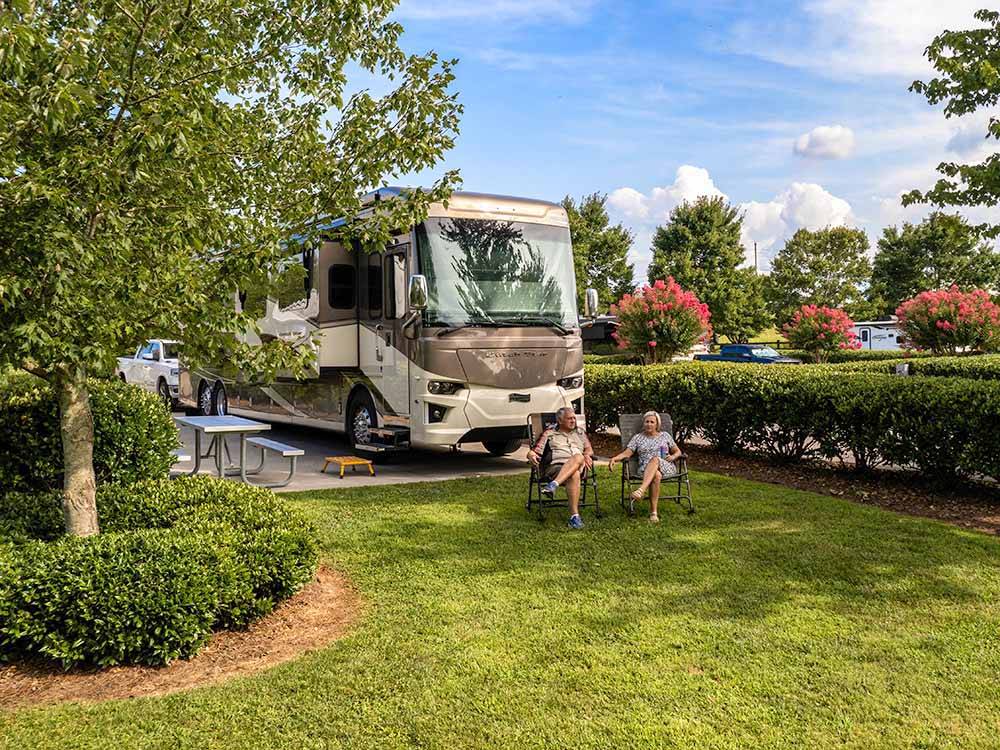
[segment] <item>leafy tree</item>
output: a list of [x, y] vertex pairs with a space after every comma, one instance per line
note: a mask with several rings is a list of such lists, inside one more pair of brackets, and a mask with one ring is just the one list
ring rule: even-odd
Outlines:
[[[959, 117], [982, 108], [993, 109], [1000, 99], [1000, 11], [980, 10], [973, 15], [985, 27], [962, 31], [944, 31], [932, 40], [925, 53], [939, 75], [928, 82], [914, 81], [909, 90], [922, 94], [932, 106], [945, 101], [945, 117]], [[979, 164], [944, 162], [937, 169], [943, 177], [928, 191], [912, 191], [903, 197], [905, 205], [924, 202], [940, 206], [995, 206], [1000, 200], [1000, 153], [992, 152]], [[1000, 119], [991, 116], [983, 139], [1000, 139]], [[1000, 226], [980, 225], [994, 238], [1000, 232]]]
[[578, 205], [571, 196], [566, 196], [562, 202], [569, 218], [573, 249], [578, 308], [583, 311], [585, 289], [591, 288], [597, 289], [601, 308], [606, 308], [634, 288], [634, 266], [626, 259], [633, 240], [633, 234], [621, 224], [611, 226], [606, 208], [607, 196], [599, 193], [593, 193], [582, 198]]
[[713, 328], [716, 334], [725, 336], [733, 343], [747, 343], [753, 337], [772, 324], [773, 317], [768, 307], [765, 295], [766, 277], [757, 273], [753, 268], [737, 268], [733, 275], [726, 295], [719, 301], [718, 322], [713, 312]]
[[831, 227], [815, 231], [799, 229], [786, 243], [774, 259], [766, 290], [769, 305], [777, 322], [784, 323], [790, 321], [796, 310], [807, 304], [846, 309], [850, 316], [861, 320], [868, 311], [868, 306], [861, 290], [870, 277], [870, 265], [866, 255], [870, 244], [863, 230], [844, 227]]
[[814, 362], [819, 363], [827, 362], [831, 353], [841, 350], [852, 350], [861, 348], [861, 343], [853, 330], [854, 323], [844, 310], [814, 305], [804, 305], [794, 313], [790, 321], [783, 326], [783, 331], [790, 344], [794, 347], [809, 352]]
[[902, 302], [923, 291], [946, 288], [955, 285], [961, 288], [995, 288], [1000, 282], [1000, 257], [983, 238], [982, 232], [960, 216], [934, 212], [918, 225], [905, 223], [901, 229], [887, 226], [878, 242], [878, 249], [874, 258], [869, 299], [881, 303], [881, 312], [890, 313]]
[[700, 302], [694, 294], [681, 288], [673, 278], [665, 280], [656, 280], [652, 286], [644, 286], [633, 294], [626, 294], [610, 311], [618, 317], [620, 325], [614, 335], [620, 347], [642, 356], [647, 363], [668, 363], [672, 357], [689, 351], [694, 344], [711, 336], [710, 314], [707, 305]]
[[747, 339], [769, 325], [769, 317], [759, 303], [759, 285], [753, 273], [739, 267], [744, 259], [744, 250], [740, 240], [742, 221], [741, 213], [723, 198], [702, 196], [693, 202], [685, 202], [674, 208], [666, 225], [657, 228], [652, 241], [653, 257], [648, 272], [650, 282], [671, 277], [707, 304], [711, 313], [714, 334]]
[[[68, 533], [83, 535], [98, 533], [92, 453], [94, 432], [86, 377], [110, 372], [115, 356], [150, 335], [183, 338], [187, 358], [196, 362], [228, 349], [233, 364], [264, 372], [304, 365], [308, 354], [278, 340], [258, 349], [238, 345], [231, 332], [254, 328], [253, 317], [236, 311], [235, 291], [267, 285], [294, 235], [302, 245], [317, 240], [317, 215], [358, 215], [361, 192], [383, 179], [431, 167], [452, 143], [461, 110], [449, 90], [453, 62], [439, 62], [433, 54], [406, 56], [398, 45], [401, 27], [387, 19], [393, 0], [341, 0], [333, 2], [242, 0], [214, 3], [201, 0], [101, 0], [90, 2], [0, 3], [0, 119], [6, 125], [0, 139], [0, 364], [23, 367], [51, 382], [59, 396], [65, 477], [63, 503]], [[458, 177], [450, 171], [427, 191], [376, 204], [369, 216], [342, 230], [370, 250], [384, 245], [392, 230], [424, 215], [428, 202], [444, 198]], [[354, 63], [393, 82], [394, 89], [380, 99], [363, 91], [346, 99], [346, 67]]]
[[955, 285], [948, 289], [925, 291], [901, 304], [897, 312], [907, 345], [944, 355], [949, 354], [953, 355], [961, 351], [988, 351], [997, 349], [1000, 344], [1000, 307], [991, 300], [988, 293], [980, 289], [964, 292]]

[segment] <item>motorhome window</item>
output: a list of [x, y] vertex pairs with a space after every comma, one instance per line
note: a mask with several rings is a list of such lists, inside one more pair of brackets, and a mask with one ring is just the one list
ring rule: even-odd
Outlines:
[[570, 328], [578, 325], [575, 277], [569, 229], [564, 227], [500, 219], [431, 218], [416, 227], [421, 272], [427, 279], [429, 296], [425, 319], [428, 324], [456, 325], [468, 322], [498, 322], [546, 325], [551, 321]]
[[382, 311], [382, 291], [383, 287], [382, 276], [382, 254], [377, 252], [368, 255], [367, 278], [367, 285], [369, 316], [371, 318], [380, 318]]
[[869, 340], [869, 329], [862, 329], [860, 338], [863, 343], [867, 343]]
[[328, 276], [328, 296], [329, 306], [334, 309], [343, 310], [353, 309], [356, 303], [355, 278], [354, 266], [344, 264], [334, 264], [329, 267]]
[[386, 274], [386, 281], [385, 318], [390, 319], [397, 319], [404, 316], [406, 308], [405, 296], [406, 292], [406, 252], [388, 254], [385, 259], [388, 270]]

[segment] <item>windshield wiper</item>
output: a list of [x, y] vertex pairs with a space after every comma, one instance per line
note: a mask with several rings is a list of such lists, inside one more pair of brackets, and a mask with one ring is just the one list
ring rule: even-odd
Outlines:
[[540, 323], [544, 325], [555, 329], [559, 331], [560, 335], [564, 336], [569, 335], [572, 331], [556, 321], [544, 316], [523, 316], [515, 319], [505, 320], [504, 323], [510, 323], [514, 325], [521, 325], [530, 322]]
[[438, 337], [446, 336], [458, 331], [470, 328], [479, 327], [511, 327], [517, 324], [506, 321], [484, 320], [464, 323], [457, 326], [447, 328], [437, 333]]

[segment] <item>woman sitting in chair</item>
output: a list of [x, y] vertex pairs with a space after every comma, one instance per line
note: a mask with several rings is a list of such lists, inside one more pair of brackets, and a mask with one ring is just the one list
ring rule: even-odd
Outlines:
[[643, 431], [634, 435], [624, 450], [610, 459], [609, 468], [613, 471], [615, 464], [623, 460], [627, 460], [634, 455], [638, 456], [639, 471], [642, 476], [642, 485], [630, 494], [634, 502], [642, 499], [648, 489], [650, 493], [650, 522], [658, 523], [658, 505], [661, 479], [677, 474], [677, 468], [674, 462], [681, 456], [681, 451], [669, 433], [661, 431], [660, 417], [656, 411], [648, 411], [643, 416]]

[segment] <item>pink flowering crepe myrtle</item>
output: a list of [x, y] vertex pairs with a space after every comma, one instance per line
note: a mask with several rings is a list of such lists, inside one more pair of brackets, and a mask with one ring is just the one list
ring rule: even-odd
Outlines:
[[844, 310], [830, 307], [813, 305], [803, 305], [793, 316], [791, 321], [782, 328], [787, 339], [794, 347], [808, 351], [816, 362], [826, 362], [831, 352], [848, 349], [853, 350], [861, 348], [861, 342], [853, 331], [854, 323]]
[[627, 294], [615, 305], [611, 305], [611, 313], [618, 316], [619, 326], [614, 336], [620, 349], [630, 350], [642, 356], [649, 363], [667, 362], [674, 356], [687, 352], [698, 342], [711, 337], [710, 313], [707, 306], [699, 301], [695, 295], [681, 288], [670, 276], [666, 281], [658, 280], [651, 286], [643, 286], [633, 294]]
[[997, 349], [1000, 344], [1000, 307], [992, 301], [988, 293], [980, 289], [964, 292], [954, 285], [948, 289], [925, 291], [901, 304], [896, 311], [907, 344], [916, 348], [929, 350], [939, 354], [955, 354], [961, 351], [987, 351]]

